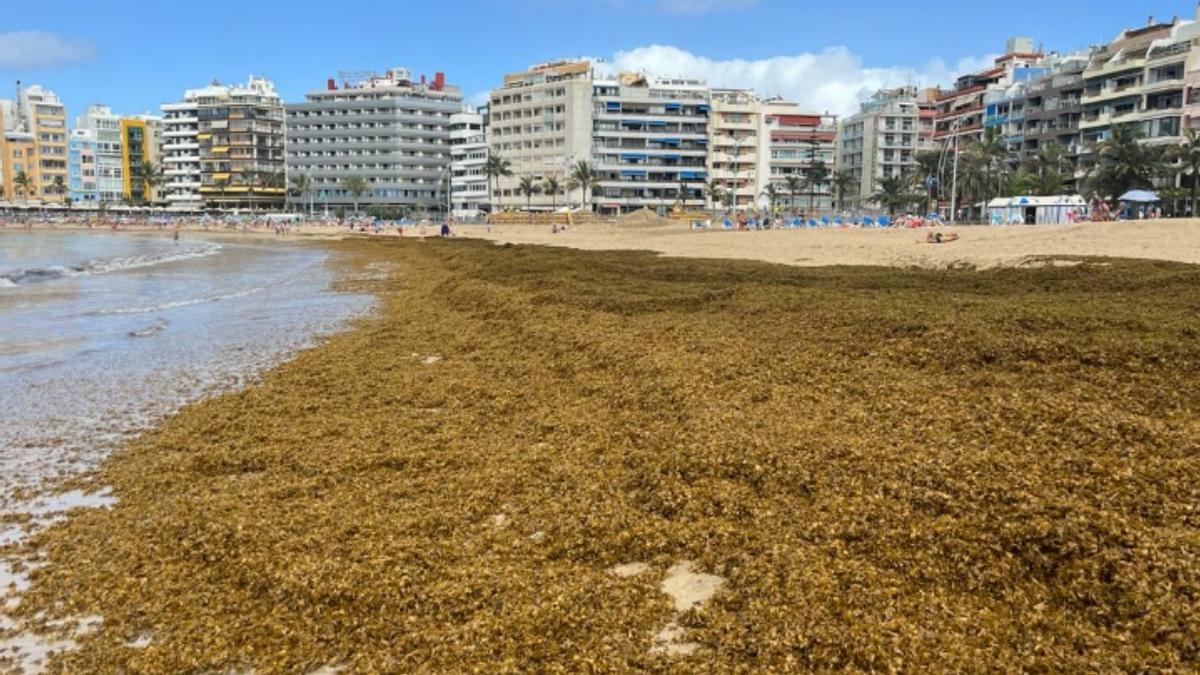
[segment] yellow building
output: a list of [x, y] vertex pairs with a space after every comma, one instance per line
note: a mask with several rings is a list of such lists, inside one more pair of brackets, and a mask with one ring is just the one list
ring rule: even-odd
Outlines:
[[[122, 117], [120, 125], [122, 156], [122, 173], [124, 181], [124, 196], [132, 202], [139, 204], [152, 204], [158, 201], [161, 195], [162, 175], [162, 168], [159, 164], [159, 149], [162, 137], [162, 123], [160, 118], [145, 116]], [[153, 171], [154, 178], [148, 180], [147, 167]]]
[[36, 158], [36, 152], [31, 134], [15, 129], [15, 121], [16, 114], [13, 102], [9, 100], [0, 100], [0, 201], [14, 202], [28, 198], [31, 190], [18, 185], [17, 176], [22, 173], [26, 174], [26, 179], [32, 182], [36, 177], [36, 172], [31, 172], [30, 160]]
[[[5, 199], [20, 201], [38, 200], [50, 203], [64, 203], [68, 195], [68, 162], [66, 109], [54, 93], [37, 85], [18, 89], [18, 99], [0, 101], [0, 177]], [[18, 184], [18, 177], [23, 174], [27, 180], [25, 185]]]

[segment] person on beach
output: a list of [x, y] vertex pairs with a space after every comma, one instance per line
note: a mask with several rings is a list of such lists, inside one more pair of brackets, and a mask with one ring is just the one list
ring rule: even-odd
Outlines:
[[956, 241], [959, 239], [959, 235], [955, 233], [944, 234], [940, 232], [927, 232], [926, 243], [937, 244], [948, 243]]

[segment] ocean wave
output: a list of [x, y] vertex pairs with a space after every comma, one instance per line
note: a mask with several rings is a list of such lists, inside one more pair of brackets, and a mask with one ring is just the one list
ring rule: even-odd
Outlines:
[[129, 331], [128, 336], [136, 338], [149, 337], [164, 331], [168, 322], [164, 319], [160, 319], [157, 323], [143, 328]]
[[194, 247], [163, 253], [91, 260], [81, 264], [69, 266], [53, 266], [41, 268], [21, 269], [9, 272], [0, 273], [0, 287], [10, 287], [53, 280], [68, 277], [100, 274], [142, 268], [180, 261], [211, 256], [221, 252], [222, 246], [218, 244], [207, 244], [203, 246]]
[[262, 292], [267, 287], [256, 287], [226, 294], [186, 299], [166, 302], [151, 306], [96, 310], [87, 313], [88, 316], [112, 316], [142, 314], [160, 312], [168, 310], [202, 304], [236, 299]]

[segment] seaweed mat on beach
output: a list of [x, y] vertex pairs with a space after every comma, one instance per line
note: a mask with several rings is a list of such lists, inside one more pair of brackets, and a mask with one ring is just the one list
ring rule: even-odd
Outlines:
[[[377, 315], [267, 374], [259, 385], [189, 407], [112, 458], [88, 481], [112, 487], [120, 502], [113, 509], [81, 512], [27, 544], [43, 561], [19, 611], [29, 623], [100, 614], [103, 624], [50, 664], [58, 672], [462, 672], [769, 672], [837, 669], [928, 672], [1196, 670], [1200, 665], [1200, 270], [1182, 265], [1126, 261], [1010, 270], [797, 269], [756, 263], [664, 259], [641, 253], [595, 253], [461, 241], [361, 241], [336, 244], [358, 264], [392, 263], [390, 277], [346, 282], [381, 298]], [[662, 583], [685, 560], [712, 595], [700, 606], [678, 608]]]

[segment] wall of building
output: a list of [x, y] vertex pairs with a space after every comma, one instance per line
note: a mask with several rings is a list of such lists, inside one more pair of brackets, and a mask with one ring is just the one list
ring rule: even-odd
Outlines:
[[361, 176], [368, 184], [368, 191], [357, 198], [360, 209], [374, 205], [420, 209], [444, 209], [450, 186], [450, 118], [462, 110], [462, 97], [457, 88], [445, 84], [440, 74], [433, 84], [413, 82], [407, 70], [398, 68], [360, 82], [328, 83], [327, 89], [310, 92], [303, 103], [287, 104], [288, 170], [291, 175], [304, 174], [313, 182], [314, 199], [318, 208], [353, 207], [356, 197], [345, 187], [348, 179]]

